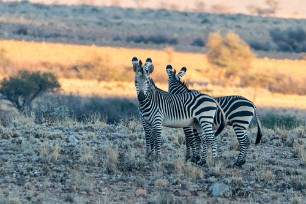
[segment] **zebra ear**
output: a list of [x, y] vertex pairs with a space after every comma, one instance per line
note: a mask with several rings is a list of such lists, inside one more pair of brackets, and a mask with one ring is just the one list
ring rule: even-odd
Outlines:
[[148, 73], [151, 74], [154, 70], [154, 65], [153, 64], [149, 64], [148, 69]]
[[169, 74], [173, 73], [172, 72], [172, 65], [170, 64], [169, 63], [166, 67], [166, 72]]
[[154, 70], [154, 66], [152, 62], [152, 59], [149, 57], [146, 59], [145, 68], [148, 74], [151, 74]]
[[187, 69], [185, 66], [181, 68], [180, 72], [176, 75], [178, 79], [179, 79], [185, 75], [187, 70]]
[[133, 71], [136, 72], [139, 70], [139, 66], [138, 59], [135, 55], [132, 59]]

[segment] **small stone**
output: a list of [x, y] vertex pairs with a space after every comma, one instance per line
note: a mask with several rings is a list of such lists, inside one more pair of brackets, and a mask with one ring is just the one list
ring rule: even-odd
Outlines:
[[142, 188], [138, 188], [137, 190], [136, 188], [135, 195], [137, 197], [141, 197], [139, 196], [146, 197], [147, 195], [147, 191], [146, 190]]
[[181, 190], [190, 190], [190, 185], [187, 183], [182, 183], [181, 186]]
[[223, 183], [221, 183], [215, 182], [217, 183], [213, 183], [209, 188], [210, 193], [211, 192], [213, 196], [217, 197], [222, 196], [227, 192], [230, 190], [228, 186]]

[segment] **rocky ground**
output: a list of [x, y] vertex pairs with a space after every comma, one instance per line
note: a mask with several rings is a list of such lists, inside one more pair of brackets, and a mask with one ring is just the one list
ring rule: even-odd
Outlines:
[[201, 168], [184, 162], [184, 136], [181, 130], [164, 128], [163, 135], [162, 158], [157, 162], [146, 162], [144, 155], [145, 145], [143, 129], [140, 122], [135, 118], [126, 119], [115, 125], [110, 125], [94, 118], [86, 123], [80, 123], [70, 120], [52, 123], [36, 124], [32, 117], [17, 116], [13, 117], [0, 125], [0, 135], [1, 139], [0, 148], [0, 203], [153, 203], [271, 203], [306, 203], [306, 132], [305, 127], [299, 127], [291, 130], [275, 129], [264, 129], [264, 136], [259, 146], [253, 145], [257, 129], [250, 129], [252, 143], [247, 158], [247, 163], [241, 168], [236, 168], [232, 165], [238, 153], [237, 139], [229, 127], [218, 139], [219, 149], [219, 157], [214, 167], [209, 161], [209, 167]]

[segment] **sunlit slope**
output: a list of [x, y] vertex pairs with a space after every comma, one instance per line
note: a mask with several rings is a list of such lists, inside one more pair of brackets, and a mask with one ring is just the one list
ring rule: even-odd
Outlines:
[[[175, 69], [179, 69], [183, 66], [187, 66], [188, 70], [184, 80], [189, 81], [191, 85], [190, 88], [201, 90], [207, 93], [215, 96], [239, 94], [254, 100], [254, 88], [222, 87], [204, 84], [209, 83], [210, 77], [207, 73], [208, 65], [206, 55], [200, 54], [176, 52], [171, 49], [158, 50], [104, 47], [73, 45], [50, 43], [24, 42], [1, 40], [0, 47], [6, 51], [6, 56], [14, 63], [21, 65], [30, 65], [31, 69], [34, 70], [40, 69], [34, 65], [44, 62], [68, 65], [80, 61], [90, 61], [92, 55], [98, 55], [105, 56], [109, 59], [108, 64], [111, 69], [125, 69], [127, 80], [124, 82], [119, 81], [113, 82], [99, 82], [95, 79], [91, 80], [69, 79], [61, 78], [62, 92], [89, 96], [87, 95], [134, 97], [136, 96], [131, 65], [131, 60], [134, 55], [140, 59], [144, 60], [148, 57], [152, 57], [155, 68], [152, 78], [158, 81], [160, 78], [167, 79], [167, 75], [165, 69], [167, 64], [171, 63]], [[281, 74], [285, 77], [290, 77], [295, 80], [300, 81], [306, 80], [306, 61], [298, 60], [286, 60], [256, 59], [252, 66], [253, 72], [260, 73]], [[255, 101], [258, 106], [275, 107], [306, 108], [306, 96], [274, 94], [264, 89], [257, 89]], [[157, 83], [162, 88], [166, 90], [168, 85]], [[191, 82], [205, 82], [202, 84]]]

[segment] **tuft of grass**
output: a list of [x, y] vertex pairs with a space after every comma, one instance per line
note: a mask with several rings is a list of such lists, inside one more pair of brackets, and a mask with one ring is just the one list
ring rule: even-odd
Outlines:
[[212, 173], [216, 176], [221, 176], [223, 172], [222, 173], [223, 169], [223, 163], [221, 161], [217, 161], [214, 166], [213, 164], [211, 167], [211, 169]]
[[274, 172], [270, 169], [264, 171], [262, 171], [260, 175], [260, 180], [267, 182], [273, 181], [275, 180], [275, 176]]
[[244, 179], [240, 176], [234, 175], [231, 177], [231, 183], [234, 185], [241, 185], [243, 180]]
[[117, 168], [118, 158], [118, 151], [113, 147], [107, 147], [105, 150], [105, 152], [107, 160], [107, 171], [111, 173], [114, 173]]
[[49, 155], [49, 150], [48, 143], [47, 142], [43, 142], [41, 145], [40, 150], [40, 156], [44, 158], [47, 158]]
[[302, 204], [303, 203], [303, 199], [300, 197], [295, 195], [295, 198], [294, 196], [291, 202], [291, 204]]
[[179, 174], [181, 174], [188, 179], [194, 180], [203, 178], [204, 174], [203, 170], [200, 168], [191, 164], [185, 163], [183, 158], [181, 157], [180, 157], [176, 159], [174, 163], [175, 171]]
[[55, 143], [57, 144], [54, 144], [53, 149], [51, 156], [51, 160], [53, 161], [57, 161], [59, 157], [59, 150], [60, 152], [59, 144]]
[[276, 126], [275, 132], [281, 139], [283, 142], [287, 142], [287, 141], [289, 137], [289, 135], [287, 131], [281, 128], [277, 127]]
[[82, 144], [82, 151], [80, 160], [83, 162], [87, 163], [91, 161], [93, 161], [94, 156], [93, 152], [90, 147], [86, 144]]

